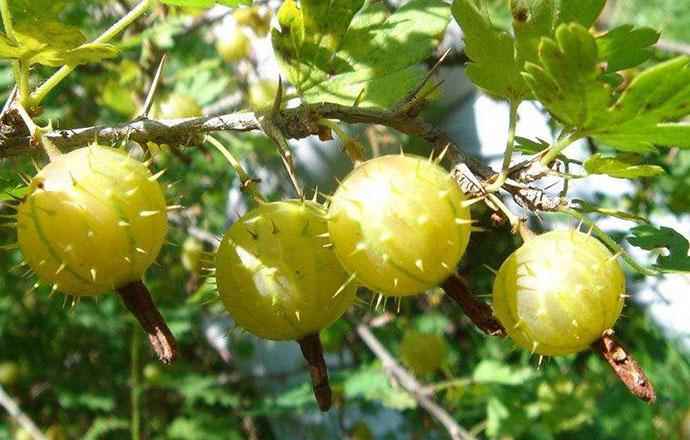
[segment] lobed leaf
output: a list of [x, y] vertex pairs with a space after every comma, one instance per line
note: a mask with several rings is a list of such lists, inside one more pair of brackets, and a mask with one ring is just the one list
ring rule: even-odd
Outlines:
[[653, 55], [654, 46], [661, 35], [653, 29], [644, 27], [640, 28], [635, 28], [631, 25], [624, 25], [615, 28], [600, 36], [596, 39], [600, 61], [607, 63], [607, 72], [614, 72], [634, 67], [639, 65], [646, 61]]
[[655, 267], [659, 270], [666, 272], [690, 272], [690, 257], [688, 253], [690, 246], [687, 239], [683, 235], [671, 228], [662, 226], [658, 228], [652, 225], [640, 225], [631, 230], [632, 236], [627, 239], [632, 245], [647, 250], [662, 248], [668, 249], [670, 255], [658, 255]]
[[66, 64], [73, 65], [95, 62], [116, 56], [119, 52], [116, 47], [108, 44], [86, 43], [86, 38], [78, 28], [55, 21], [42, 20], [39, 27], [33, 22], [18, 22], [15, 29], [17, 44], [13, 43], [4, 33], [0, 33], [0, 58], [24, 60], [28, 65], [39, 64], [56, 67]]
[[[571, 23], [559, 25], [554, 38], [543, 38], [539, 47], [539, 63], [526, 63], [524, 77], [533, 94], [542, 102], [551, 115], [564, 124], [567, 130], [590, 136], [621, 151], [640, 152], [653, 151], [655, 145], [671, 145], [690, 148], [690, 124], [676, 121], [690, 113], [690, 70], [688, 57], [679, 57], [659, 64], [640, 73], [620, 95], [612, 88], [599, 63], [604, 58], [624, 66], [639, 60], [644, 49], [638, 44], [624, 48], [612, 38], [605, 43], [598, 42], [583, 26]], [[645, 31], [646, 36], [638, 38], [638, 42], [650, 42], [656, 37]]]
[[663, 174], [665, 170], [661, 167], [656, 165], [648, 165], [640, 164], [636, 161], [624, 156], [605, 156], [601, 154], [594, 154], [584, 162], [584, 169], [590, 174], [604, 174], [612, 177], [630, 179], [644, 177], [650, 177]]
[[492, 24], [484, 0], [454, 0], [452, 7], [452, 13], [456, 20], [462, 28], [466, 54], [471, 61], [466, 68], [466, 74], [476, 86], [482, 89], [487, 93], [495, 96], [519, 100], [529, 92], [521, 75], [521, 65], [515, 56], [515, 42], [512, 36], [507, 32], [498, 29]]
[[283, 72], [308, 102], [329, 101], [351, 105], [359, 96], [361, 106], [390, 106], [398, 101], [424, 77], [425, 69], [418, 64], [429, 56], [448, 23], [449, 6], [440, 0], [411, 0], [390, 16], [382, 3], [360, 0], [330, 1], [302, 0], [299, 4], [292, 0], [286, 0], [278, 12], [279, 29], [272, 32], [273, 45]]

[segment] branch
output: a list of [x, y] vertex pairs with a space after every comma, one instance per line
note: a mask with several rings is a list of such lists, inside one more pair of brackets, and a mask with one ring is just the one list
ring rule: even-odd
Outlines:
[[613, 330], [606, 330], [600, 339], [591, 345], [593, 350], [598, 353], [607, 361], [614, 371], [616, 375], [632, 394], [646, 402], [654, 403], [656, 396], [653, 386], [640, 366], [617, 340], [613, 336]]
[[34, 440], [48, 440], [31, 419], [23, 412], [21, 410], [18, 405], [5, 391], [1, 385], [0, 387], [0, 406], [4, 407], [12, 418], [15, 419], [20, 426], [31, 435]]
[[452, 440], [474, 440], [473, 436], [458, 424], [446, 410], [433, 401], [426, 391], [424, 386], [417, 381], [414, 376], [402, 367], [386, 349], [371, 331], [369, 327], [365, 324], [359, 324], [357, 327], [357, 333], [362, 340], [382, 363], [385, 371], [390, 376], [398, 383], [434, 418], [446, 428]]
[[[490, 182], [498, 175], [495, 171], [468, 154], [445, 133], [421, 118], [404, 112], [377, 108], [363, 108], [330, 103], [306, 104], [272, 113], [270, 123], [288, 139], [300, 139], [319, 134], [320, 129], [319, 120], [333, 119], [352, 124], [380, 125], [392, 128], [402, 133], [421, 138], [433, 146], [437, 156], [447, 150], [446, 159], [457, 168], [453, 172], [461, 187], [472, 196], [486, 193], [482, 189], [483, 182]], [[142, 118], [115, 126], [96, 126], [83, 128], [56, 130], [44, 135], [58, 147], [66, 150], [84, 146], [96, 140], [106, 143], [113, 143], [130, 140], [143, 144], [150, 142], [175, 146], [201, 145], [204, 135], [220, 131], [237, 132], [264, 131], [261, 118], [266, 116], [248, 112], [239, 112], [216, 116], [158, 121]], [[527, 185], [509, 178], [502, 187], [522, 206], [533, 211], [557, 211], [570, 202], [562, 198], [548, 194], [539, 187]], [[24, 134], [0, 138], [0, 158], [41, 151], [30, 143], [30, 138]], [[476, 181], [479, 187], [464, 184], [465, 180]]]

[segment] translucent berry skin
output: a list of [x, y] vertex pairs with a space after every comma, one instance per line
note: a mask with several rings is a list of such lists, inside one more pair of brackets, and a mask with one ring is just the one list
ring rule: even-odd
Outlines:
[[221, 298], [227, 310], [239, 326], [260, 337], [273, 340], [298, 340], [309, 334], [315, 333], [337, 320], [354, 301], [356, 286], [342, 268], [328, 244], [325, 209], [318, 204], [307, 201], [286, 201], [273, 203], [264, 203], [239, 219], [226, 233], [216, 255], [216, 277]]
[[466, 249], [470, 236], [470, 211], [462, 205], [465, 197], [446, 170], [424, 158], [406, 155], [388, 155], [371, 160], [356, 168], [343, 182], [333, 196], [329, 213], [329, 232], [338, 257], [347, 271], [354, 274], [362, 284], [385, 295], [400, 296], [416, 294], [437, 286], [453, 272]]
[[619, 264], [609, 250], [595, 238], [575, 230], [548, 232], [531, 239], [513, 253], [501, 266], [494, 282], [493, 305], [496, 316], [517, 345], [542, 355], [561, 355], [579, 352], [587, 348], [602, 335], [603, 331], [612, 327], [620, 315], [624, 303], [625, 277]]
[[33, 178], [26, 196], [19, 206], [17, 222], [19, 246], [26, 261], [41, 281], [53, 285], [56, 290], [73, 295], [95, 295], [108, 292], [140, 279], [159, 253], [167, 232], [166, 204], [161, 187], [144, 164], [115, 149], [94, 145], [64, 154], [48, 164]]

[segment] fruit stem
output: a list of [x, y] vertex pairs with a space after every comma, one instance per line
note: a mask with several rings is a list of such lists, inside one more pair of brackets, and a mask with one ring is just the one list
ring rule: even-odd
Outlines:
[[150, 344], [162, 363], [168, 364], [174, 361], [176, 356], [176, 342], [174, 337], [154, 303], [150, 293], [141, 280], [129, 284], [117, 290], [124, 303], [127, 308], [137, 319], [148, 336]]
[[33, 142], [38, 141], [46, 153], [51, 162], [61, 156], [62, 154], [55, 144], [46, 136], [44, 136], [44, 130], [35, 123], [20, 101], [14, 106], [27, 127]]
[[[147, 11], [155, 4], [155, 0], [143, 0], [129, 12], [92, 42], [102, 44], [110, 41], [123, 31]], [[65, 79], [78, 66], [74, 65], [64, 65], [41, 85], [30, 96], [27, 104], [34, 106], [39, 105], [51, 91]]]
[[211, 136], [206, 136], [205, 140], [207, 141], [219, 151], [225, 158], [238, 175], [240, 177], [242, 190], [250, 194], [257, 202], [265, 202], [265, 199], [256, 187], [257, 181], [249, 176], [249, 175], [244, 169], [241, 164], [220, 141]]
[[508, 177], [514, 146], [518, 116], [517, 111], [521, 101], [511, 100], [510, 105], [509, 128], [506, 149], [504, 153], [503, 161], [501, 171], [494, 182], [484, 188], [489, 192], [494, 192], [502, 187]]
[[12, 43], [17, 44], [16, 36], [15, 36], [13, 24], [8, 0], [0, 0], [0, 12], [2, 16], [2, 20], [5, 32], [8, 38]]
[[325, 361], [321, 341], [318, 333], [314, 333], [308, 335], [297, 341], [299, 344], [304, 357], [308, 364], [312, 381], [313, 392], [321, 411], [325, 412], [330, 409], [332, 402], [332, 393], [329, 383], [327, 367]]
[[131, 436], [132, 440], [140, 440], [140, 396], [141, 392], [140, 375], [140, 353], [140, 338], [138, 328], [133, 328], [131, 340], [130, 380], [131, 422]]
[[554, 144], [546, 150], [546, 152], [540, 161], [542, 165], [547, 166], [555, 159], [560, 155], [563, 150], [569, 146], [574, 142], [579, 139], [583, 137], [583, 135], [578, 133], [572, 133], [564, 136], [560, 139]]
[[646, 276], [651, 276], [658, 275], [658, 272], [643, 266], [636, 261], [614, 240], [606, 233], [597, 226], [593, 221], [583, 214], [576, 210], [569, 208], [564, 208], [561, 211], [576, 218], [585, 225], [591, 228], [592, 233], [614, 252], [619, 253], [625, 262], [635, 271]]
[[654, 403], [656, 396], [653, 386], [647, 377], [644, 371], [639, 365], [618, 341], [613, 337], [614, 331], [610, 329], [605, 331], [600, 339], [592, 344], [592, 349], [597, 352], [607, 361], [614, 371], [616, 375], [630, 391], [634, 395], [645, 402]]
[[456, 274], [452, 274], [447, 280], [443, 282], [442, 287], [445, 292], [449, 296], [461, 307], [463, 311], [477, 327], [487, 334], [493, 336], [506, 337], [506, 331], [498, 320], [494, 317], [493, 312], [490, 306], [484, 302], [480, 301], [469, 292], [469, 287], [465, 279]]

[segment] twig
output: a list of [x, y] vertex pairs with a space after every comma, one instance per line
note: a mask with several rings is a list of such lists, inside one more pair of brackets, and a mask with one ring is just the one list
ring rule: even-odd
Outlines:
[[357, 325], [357, 333], [362, 340], [382, 363], [385, 371], [389, 375], [398, 383], [434, 418], [446, 428], [452, 440], [475, 440], [469, 433], [459, 425], [447, 411], [436, 403], [425, 391], [425, 387], [416, 380], [413, 375], [403, 368], [386, 349], [371, 331], [367, 325], [363, 324]]
[[319, 407], [324, 412], [329, 410], [332, 404], [332, 392], [330, 387], [327, 368], [324, 357], [322, 344], [318, 333], [312, 333], [297, 341], [299, 344], [304, 357], [308, 365], [312, 382], [313, 392]]
[[[204, 135], [220, 131], [241, 132], [265, 130], [277, 143], [287, 164], [292, 160], [285, 139], [300, 139], [319, 134], [319, 121], [325, 119], [338, 120], [345, 123], [388, 126], [402, 133], [421, 138], [430, 144], [438, 155], [448, 147], [446, 158], [453, 165], [459, 164], [468, 171], [454, 174], [460, 180], [470, 173], [482, 182], [492, 181], [498, 173], [464, 152], [446, 133], [420, 118], [381, 108], [365, 108], [329, 103], [314, 104], [304, 104], [294, 108], [284, 109], [270, 115], [241, 112], [215, 116], [170, 120], [138, 120], [114, 126], [100, 126], [52, 131], [44, 136], [59, 147], [65, 149], [78, 148], [96, 140], [108, 143], [114, 143], [127, 139], [143, 144], [149, 142], [172, 145], [200, 145]], [[546, 194], [543, 189], [522, 184], [509, 178], [502, 187], [522, 206], [535, 211], [556, 211], [569, 204], [564, 198]], [[0, 158], [36, 152], [36, 148], [29, 143], [30, 139], [24, 135], [0, 139]], [[293, 173], [291, 179], [297, 187], [296, 178]]]
[[466, 281], [454, 274], [447, 279], [442, 285], [443, 290], [462, 308], [464, 312], [476, 326], [488, 335], [504, 337], [507, 336], [505, 330], [501, 324], [494, 316], [491, 307], [487, 304], [479, 300], [470, 293]]
[[609, 330], [605, 331], [601, 338], [592, 345], [593, 350], [600, 353], [603, 358], [607, 361], [614, 371], [616, 375], [630, 391], [634, 395], [642, 400], [650, 403], [654, 403], [656, 396], [653, 386], [640, 366], [617, 340], [613, 336], [613, 330]]
[[173, 362], [176, 356], [176, 343], [175, 339], [162, 316], [155, 305], [149, 291], [141, 281], [137, 281], [119, 289], [118, 292], [128, 310], [135, 316], [148, 336], [150, 344], [158, 356], [160, 361], [167, 364]]
[[18, 405], [5, 391], [0, 384], [0, 404], [9, 414], [9, 416], [16, 420], [19, 425], [32, 436], [33, 440], [47, 440], [46, 436], [45, 436], [31, 419], [20, 409]]

